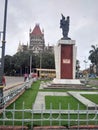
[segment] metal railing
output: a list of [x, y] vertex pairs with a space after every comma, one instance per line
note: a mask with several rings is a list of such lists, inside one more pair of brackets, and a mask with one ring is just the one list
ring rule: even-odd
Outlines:
[[[31, 129], [36, 125], [40, 125], [41, 126], [45, 125], [45, 122], [47, 122], [46, 124], [49, 126], [55, 125], [55, 124], [60, 126], [64, 125], [62, 126], [68, 126], [66, 127], [71, 128], [72, 125], [77, 125], [78, 129], [79, 128], [81, 124], [85, 125], [87, 126], [92, 124], [94, 125], [98, 125], [98, 111], [95, 105], [95, 110], [88, 110], [88, 108], [85, 110], [78, 110], [80, 109], [74, 110], [70, 110], [70, 103], [69, 106], [68, 104], [69, 108], [68, 110], [61, 110], [63, 109], [55, 110], [50, 108], [49, 110], [43, 110], [43, 106], [41, 110], [25, 109], [24, 104], [23, 102], [23, 108], [21, 110], [17, 109], [16, 108], [14, 103], [13, 108], [14, 109], [3, 109], [2, 116], [0, 118], [0, 122], [2, 122], [1, 126], [2, 125], [7, 125], [7, 124], [9, 121], [12, 126], [16, 126], [15, 125], [18, 121], [20, 125], [24, 126], [30, 124], [28, 125], [32, 128]], [[10, 113], [10, 117], [9, 115], [8, 113]]]
[[33, 79], [29, 79], [31, 80], [26, 80], [28, 81], [24, 82], [24, 84], [19, 87], [15, 87], [14, 91], [12, 87], [10, 91], [8, 89], [8, 93], [0, 99], [1, 100], [3, 101], [0, 103], [0, 107], [2, 108], [6, 106], [6, 103], [8, 107], [8, 103], [10, 106], [10, 102], [16, 98], [14, 97], [18, 97], [18, 95], [22, 94], [26, 89], [30, 88], [33, 82]]

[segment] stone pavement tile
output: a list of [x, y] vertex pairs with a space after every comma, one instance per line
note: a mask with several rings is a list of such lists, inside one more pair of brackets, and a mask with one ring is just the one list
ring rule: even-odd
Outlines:
[[37, 96], [34, 104], [33, 107], [34, 110], [41, 110], [43, 106], [43, 110], [45, 110], [45, 96], [65, 96], [69, 95], [65, 92], [38, 92], [38, 95]]
[[96, 107], [94, 106], [98, 107], [98, 105], [86, 98], [81, 95], [82, 94], [98, 94], [98, 92], [78, 92], [68, 91], [68, 94], [72, 96], [78, 100], [79, 101], [86, 106], [91, 107]]

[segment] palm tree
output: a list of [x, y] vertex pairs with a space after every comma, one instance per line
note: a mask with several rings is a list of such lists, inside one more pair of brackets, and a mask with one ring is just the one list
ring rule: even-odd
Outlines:
[[88, 58], [89, 58], [89, 59], [93, 65], [96, 65], [96, 73], [98, 76], [98, 47], [93, 45], [91, 46], [92, 48], [93, 49], [89, 51], [90, 54]]

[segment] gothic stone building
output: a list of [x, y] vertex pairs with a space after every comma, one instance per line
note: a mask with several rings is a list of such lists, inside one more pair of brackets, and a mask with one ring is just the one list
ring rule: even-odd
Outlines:
[[48, 46], [50, 45], [46, 46], [45, 47], [44, 33], [44, 31], [41, 31], [39, 24], [36, 24], [33, 30], [30, 29], [29, 36], [29, 46], [27, 42], [27, 45], [22, 44], [21, 46], [21, 43], [19, 43], [18, 50], [16, 51], [21, 52], [31, 50], [32, 50], [34, 54], [37, 54], [41, 52], [46, 50], [47, 51], [48, 49], [49, 52], [53, 52], [53, 46]]
[[34, 54], [39, 53], [41, 52], [39, 51], [43, 51], [45, 47], [44, 34], [40, 29], [39, 25], [37, 23], [35, 27], [32, 32], [30, 29], [30, 42], [29, 49], [33, 51], [33, 53], [36, 53]]

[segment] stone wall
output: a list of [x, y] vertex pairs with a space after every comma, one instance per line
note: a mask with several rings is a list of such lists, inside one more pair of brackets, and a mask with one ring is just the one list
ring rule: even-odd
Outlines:
[[89, 82], [90, 85], [96, 86], [97, 85], [98, 87], [98, 80], [94, 80], [90, 79]]
[[29, 130], [28, 127], [24, 126], [23, 127], [21, 126], [0, 126], [0, 130], [23, 130], [21, 129], [25, 130]]

